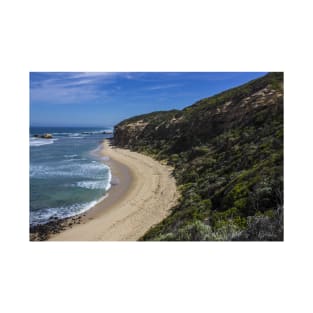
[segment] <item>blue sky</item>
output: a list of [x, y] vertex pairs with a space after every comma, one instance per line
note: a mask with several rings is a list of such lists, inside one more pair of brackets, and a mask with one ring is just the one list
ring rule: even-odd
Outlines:
[[109, 72], [30, 72], [30, 126], [112, 126], [124, 119], [136, 115], [160, 110], [181, 109], [199, 100], [265, 75], [265, 72], [163, 72], [121, 72], [117, 73]]

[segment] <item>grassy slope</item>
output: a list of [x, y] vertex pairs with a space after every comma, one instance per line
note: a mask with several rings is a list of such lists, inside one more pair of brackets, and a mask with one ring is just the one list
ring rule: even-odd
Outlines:
[[[170, 216], [150, 230], [142, 239], [147, 240], [283, 240], [282, 212], [283, 194], [283, 73], [271, 73], [262, 78], [212, 97], [204, 99], [181, 111], [157, 112], [128, 119], [116, 126], [115, 137], [117, 144], [151, 155], [160, 160], [165, 160], [174, 167], [174, 173], [182, 195], [179, 204], [174, 208]], [[139, 130], [135, 127], [128, 133], [131, 124], [139, 122], [145, 125]], [[261, 91], [260, 95], [253, 94]], [[262, 95], [265, 87], [267, 91]], [[122, 139], [126, 132], [126, 138]]]

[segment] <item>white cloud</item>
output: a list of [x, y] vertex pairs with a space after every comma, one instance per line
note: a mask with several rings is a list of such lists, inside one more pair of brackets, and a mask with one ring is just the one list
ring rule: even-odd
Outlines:
[[110, 91], [108, 87], [106, 90], [99, 88], [99, 84], [109, 84], [115, 81], [119, 74], [119, 73], [82, 72], [84, 73], [47, 73], [47, 75], [38, 81], [31, 82], [31, 88], [30, 93], [31, 101], [38, 103], [53, 103], [55, 104], [78, 103], [90, 100], [102, 99], [108, 96]]
[[182, 85], [179, 84], [168, 84], [164, 85], [159, 85], [148, 87], [147, 86], [146, 90], [158, 90], [172, 88], [177, 87]]

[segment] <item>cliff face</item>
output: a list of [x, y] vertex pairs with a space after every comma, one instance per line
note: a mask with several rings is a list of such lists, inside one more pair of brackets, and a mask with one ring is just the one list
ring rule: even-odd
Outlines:
[[144, 239], [167, 240], [282, 240], [283, 228], [282, 222], [283, 190], [283, 73], [271, 73], [263, 77], [237, 88], [232, 89], [215, 96], [201, 100], [181, 111], [154, 112], [125, 120], [115, 127], [114, 140], [116, 145], [152, 155], [156, 158], [165, 160], [174, 167], [174, 174], [182, 192], [182, 197], [179, 205], [173, 209], [172, 215], [147, 233]]
[[153, 138], [154, 141], [157, 141], [165, 139], [168, 137], [173, 129], [172, 124], [175, 124], [175, 116], [181, 116], [181, 111], [173, 110], [174, 111], [155, 112], [148, 114], [128, 119], [115, 126], [114, 133], [114, 140], [117, 145], [124, 147], [128, 147], [133, 149], [136, 147], [141, 147], [149, 138]]

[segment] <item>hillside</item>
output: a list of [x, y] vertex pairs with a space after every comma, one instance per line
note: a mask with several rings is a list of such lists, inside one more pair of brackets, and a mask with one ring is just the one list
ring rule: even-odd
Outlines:
[[211, 97], [203, 99], [184, 109], [162, 112], [156, 112], [127, 119], [115, 126], [114, 135], [115, 145], [148, 154], [173, 166], [173, 172], [181, 193], [180, 203], [173, 208], [170, 216], [146, 233], [142, 240], [283, 240], [283, 73], [271, 73], [261, 78]]

